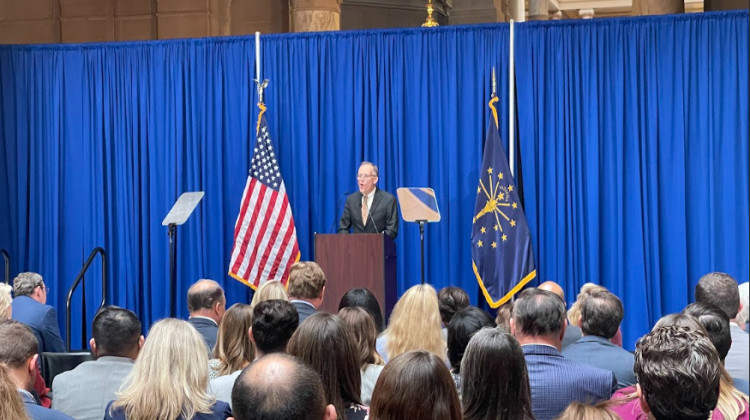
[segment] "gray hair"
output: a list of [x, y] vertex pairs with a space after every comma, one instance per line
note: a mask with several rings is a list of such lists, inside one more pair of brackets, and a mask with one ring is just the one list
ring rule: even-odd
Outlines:
[[12, 288], [8, 284], [0, 283], [0, 321], [5, 320], [7, 311], [10, 306], [12, 301], [11, 292]]
[[749, 317], [750, 311], [749, 284], [748, 282], [744, 282], [738, 286], [739, 293], [740, 297], [740, 301], [742, 305], [742, 308], [738, 314], [736, 319], [738, 324], [741, 325], [747, 322]]
[[13, 282], [14, 287], [14, 291], [15, 297], [31, 295], [36, 287], [43, 286], [44, 283], [41, 275], [37, 273], [33, 272], [22, 272], [17, 275]]
[[365, 165], [367, 165], [371, 166], [373, 173], [375, 177], [379, 177], [379, 171], [377, 165], [374, 164], [374, 163], [366, 161], [364, 161], [360, 164], [360, 168]]

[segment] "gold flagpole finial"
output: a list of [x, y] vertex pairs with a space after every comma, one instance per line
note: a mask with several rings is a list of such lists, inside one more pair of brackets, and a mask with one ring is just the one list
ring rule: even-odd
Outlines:
[[439, 26], [438, 22], [432, 17], [434, 10], [434, 8], [432, 4], [432, 0], [428, 0], [426, 7], [427, 13], [428, 15], [425, 21], [421, 26], [424, 27], [435, 27]]

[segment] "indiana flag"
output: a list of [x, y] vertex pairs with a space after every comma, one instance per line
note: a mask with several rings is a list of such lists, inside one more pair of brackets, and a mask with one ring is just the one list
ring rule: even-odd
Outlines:
[[234, 244], [229, 267], [229, 275], [255, 289], [267, 281], [276, 280], [286, 284], [290, 266], [301, 259], [292, 211], [278, 165], [277, 156], [273, 148], [265, 115], [266, 106], [261, 103], [257, 129], [257, 139], [254, 149], [249, 174], [242, 198], [241, 208], [235, 225]]
[[517, 191], [498, 132], [496, 107], [497, 97], [493, 96], [489, 103], [494, 119], [490, 124], [486, 139], [474, 212], [472, 232], [472, 257], [473, 269], [481, 289], [489, 305], [495, 309], [507, 301], [525, 285], [536, 276], [530, 234]]

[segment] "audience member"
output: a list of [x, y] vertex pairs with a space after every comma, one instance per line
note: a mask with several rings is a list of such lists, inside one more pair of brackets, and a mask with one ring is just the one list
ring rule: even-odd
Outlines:
[[497, 310], [497, 314], [495, 320], [496, 326], [501, 327], [510, 332], [510, 319], [512, 318], [513, 302], [514, 301], [510, 300], [501, 305]]
[[556, 420], [621, 420], [609, 407], [610, 402], [604, 401], [593, 405], [587, 405], [577, 402], [571, 403], [566, 409]]
[[[723, 366], [732, 342], [730, 328], [730, 321], [728, 316], [724, 311], [712, 304], [699, 302], [690, 304], [683, 310], [683, 314], [694, 316], [705, 330], [710, 340], [716, 349]], [[748, 389], [748, 382], [738, 378], [732, 378], [733, 386], [746, 395], [750, 392]]]
[[289, 300], [284, 286], [281, 282], [274, 280], [270, 281], [267, 281], [260, 286], [255, 292], [250, 305], [251, 309], [255, 307], [260, 302], [268, 300]]
[[366, 310], [372, 317], [379, 335], [385, 329], [383, 315], [380, 306], [376, 298], [371, 291], [365, 288], [354, 288], [346, 292], [341, 298], [338, 309], [340, 310], [346, 307], [360, 307]]
[[[0, 419], [17, 420], [29, 420], [23, 401], [17, 391], [16, 385], [11, 376], [8, 367], [4, 364], [0, 362]], [[5, 285], [0, 283], [0, 286]]]
[[249, 335], [252, 324], [252, 308], [248, 304], [236, 303], [229, 308], [225, 313], [218, 331], [216, 344], [213, 351], [214, 358], [209, 360], [209, 380], [240, 371], [255, 359], [255, 350]]
[[365, 419], [367, 415], [367, 408], [361, 405], [361, 381], [358, 358], [358, 353], [353, 335], [347, 326], [338, 316], [327, 313], [316, 313], [298, 327], [289, 342], [287, 350], [289, 354], [298, 358], [312, 367], [321, 377], [328, 402], [334, 405], [340, 420]]
[[319, 375], [309, 367], [292, 357], [281, 354], [271, 354], [256, 361], [244, 370], [236, 381], [232, 393], [232, 403], [235, 420], [337, 420], [335, 408], [327, 402], [325, 392]]
[[396, 357], [386, 365], [377, 382], [373, 394], [373, 398], [370, 410], [370, 420], [432, 420], [436, 419], [445, 420], [462, 420], [461, 407], [456, 390], [449, 372], [442, 359], [427, 351], [419, 350], [404, 353]]
[[189, 287], [187, 297], [188, 307], [190, 315], [188, 321], [202, 336], [208, 349], [209, 358], [215, 346], [218, 332], [218, 327], [222, 320], [226, 309], [226, 300], [223, 289], [217, 282], [209, 279], [201, 279]]
[[[288, 342], [298, 325], [298, 313], [292, 304], [285, 300], [267, 300], [258, 303], [252, 311], [252, 326], [249, 333], [250, 340], [254, 343], [256, 360], [267, 354], [285, 351]], [[237, 371], [233, 373], [210, 380], [209, 391], [217, 400], [231, 403], [232, 388], [241, 371]]]
[[641, 406], [646, 413], [651, 413], [655, 420], [677, 419], [686, 420], [706, 420], [718, 402], [721, 368], [718, 353], [706, 336], [698, 331], [684, 327], [670, 326], [657, 328], [637, 341], [636, 345], [634, 371], [638, 380], [637, 391]]
[[[747, 403], [747, 396], [742, 394], [732, 385], [730, 376], [723, 367], [720, 367], [722, 374], [719, 389], [719, 397], [717, 407], [712, 411], [711, 420], [721, 420], [748, 419]], [[635, 385], [617, 391], [612, 399], [612, 409], [624, 420], [648, 420], [649, 418], [638, 398]], [[656, 324], [654, 331], [658, 328], [675, 327], [686, 328], [692, 331], [696, 331], [712, 340], [701, 323], [695, 316], [680, 313], [663, 316]], [[727, 340], [725, 333], [723, 339], [718, 339], [723, 334], [718, 334], [716, 343], [711, 342], [714, 348], [728, 348], [728, 342], [720, 343]], [[697, 312], [699, 308], [691, 307], [690, 311]], [[720, 361], [722, 355], [717, 351]], [[709, 323], [715, 322], [705, 319]], [[717, 308], [717, 312], [723, 312]]]
[[0, 321], [0, 365], [7, 366], [10, 376], [25, 407], [28, 416], [36, 420], [72, 420], [70, 417], [58, 411], [39, 406], [31, 392], [34, 388], [38, 367], [38, 344], [37, 340], [29, 327], [19, 322], [12, 320]]
[[388, 327], [377, 340], [376, 349], [386, 362], [391, 359], [401, 354], [412, 350], [423, 349], [431, 352], [447, 363], [446, 342], [441, 332], [441, 321], [437, 296], [434, 288], [427, 284], [411, 286], [397, 302], [392, 312]]
[[750, 321], [750, 303], [749, 290], [750, 282], [744, 282], [738, 286], [738, 288], [740, 299], [740, 310], [737, 316], [737, 324], [746, 332], [750, 332], [750, 328], [748, 328], [748, 321]]
[[375, 345], [377, 334], [376, 327], [371, 315], [364, 309], [360, 307], [345, 307], [340, 310], [338, 315], [350, 329], [353, 333], [358, 353], [358, 360], [360, 368], [361, 378], [361, 400], [364, 405], [368, 405], [371, 401], [373, 389], [378, 378], [383, 368], [384, 361], [375, 349]]
[[30, 327], [37, 340], [40, 352], [64, 352], [65, 348], [60, 333], [56, 311], [52, 306], [46, 305], [48, 290], [41, 275], [31, 272], [22, 272], [13, 281], [15, 298], [12, 302], [12, 318]]
[[529, 382], [524, 355], [521, 347], [513, 336], [500, 328], [486, 328], [477, 332], [470, 340], [461, 363], [461, 374], [463, 385], [461, 395], [464, 420], [534, 420], [531, 401]]
[[550, 420], [562, 413], [569, 403], [575, 401], [593, 403], [610, 398], [616, 382], [613, 372], [571, 361], [563, 356], [560, 352], [566, 324], [564, 303], [559, 297], [550, 292], [533, 288], [522, 291], [515, 301], [511, 323], [512, 332], [522, 346], [528, 368], [534, 416], [540, 420]]
[[11, 293], [12, 287], [4, 283], [0, 283], [0, 321], [4, 320], [11, 319], [12, 311], [12, 305], [11, 307], [12, 300]]
[[616, 334], [624, 317], [623, 305], [618, 297], [607, 291], [594, 292], [584, 298], [580, 306], [580, 326], [583, 336], [574, 343], [563, 349], [562, 354], [571, 360], [614, 372], [618, 383], [617, 388], [623, 388], [635, 384], [635, 378], [633, 372], [633, 354], [622, 348], [612, 343], [611, 340]]
[[142, 420], [165, 419], [188, 420], [222, 420], [232, 416], [228, 403], [214, 400], [208, 393], [208, 368], [205, 356], [205, 341], [194, 327], [182, 320], [167, 317], [153, 325], [130, 374], [126, 377], [124, 387], [115, 401], [110, 402], [106, 410], [104, 420]]
[[461, 361], [469, 341], [474, 334], [481, 329], [487, 327], [492, 328], [496, 325], [488, 313], [474, 306], [469, 306], [458, 310], [456, 312], [447, 326], [448, 333], [447, 341], [448, 355], [451, 367], [451, 373], [460, 397], [461, 394], [461, 378], [460, 374], [461, 366]]
[[320, 266], [316, 263], [307, 261], [293, 264], [290, 269], [289, 278], [287, 285], [287, 293], [291, 302], [297, 310], [300, 324], [317, 311], [324, 301], [325, 295], [326, 277]]
[[468, 295], [464, 290], [458, 287], [449, 286], [441, 289], [438, 293], [439, 310], [443, 326], [447, 327], [455, 313], [459, 310], [467, 307], [470, 303]]
[[94, 318], [92, 327], [93, 333], [89, 344], [96, 360], [84, 362], [71, 371], [63, 372], [55, 377], [52, 386], [54, 398], [53, 403], [54, 408], [78, 420], [100, 420], [104, 417], [106, 405], [116, 397], [115, 393], [120, 389], [124, 379], [131, 371], [135, 360], [144, 342], [141, 332], [141, 323], [132, 311], [114, 306], [108, 306], [101, 309]]
[[[565, 335], [562, 343], [562, 347], [565, 348], [569, 345], [575, 342], [583, 336], [579, 326], [572, 322], [567, 324], [565, 331]], [[564, 305], [566, 304], [565, 296], [562, 288], [557, 283], [550, 281], [546, 281], [539, 285], [539, 289], [548, 291], [556, 295], [562, 300]]]
[[750, 335], [741, 329], [736, 322], [737, 315], [741, 308], [737, 281], [727, 273], [713, 272], [705, 275], [700, 279], [695, 289], [695, 298], [697, 302], [711, 303], [724, 311], [730, 317], [730, 328], [732, 339], [732, 343], [725, 362], [725, 367], [732, 377], [750, 381], [749, 363], [750, 357]]

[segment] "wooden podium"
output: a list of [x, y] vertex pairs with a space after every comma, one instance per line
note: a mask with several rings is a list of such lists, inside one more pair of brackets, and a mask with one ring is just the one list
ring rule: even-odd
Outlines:
[[315, 234], [315, 260], [321, 267], [327, 278], [325, 299], [320, 309], [332, 313], [337, 313], [340, 299], [349, 289], [363, 287], [368, 289], [376, 296], [386, 322], [396, 299], [396, 250], [394, 241], [388, 236], [383, 234]]

